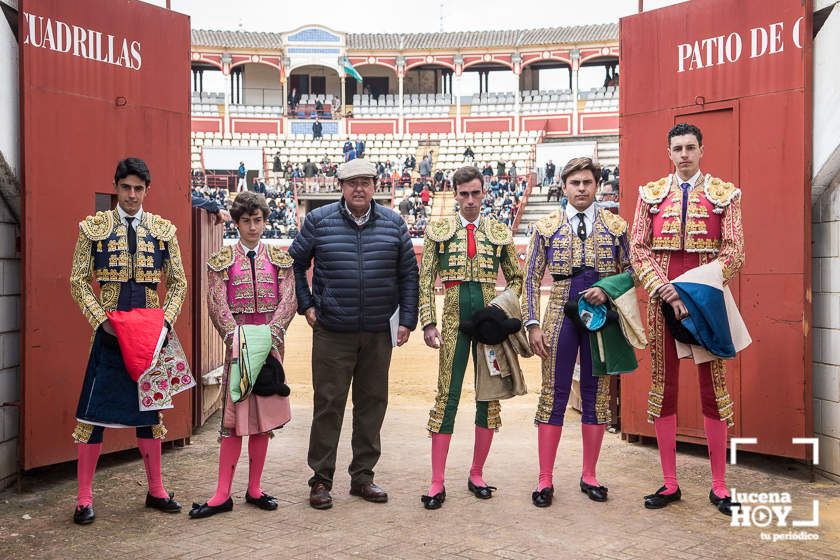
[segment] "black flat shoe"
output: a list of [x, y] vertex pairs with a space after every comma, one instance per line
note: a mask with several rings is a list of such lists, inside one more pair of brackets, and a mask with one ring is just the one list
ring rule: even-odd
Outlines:
[[421, 501], [424, 505], [424, 509], [432, 510], [439, 509], [445, 501], [446, 495], [445, 489], [438, 493], [433, 496], [425, 495], [421, 496]]
[[278, 509], [278, 503], [275, 497], [269, 495], [263, 492], [259, 498], [253, 498], [246, 492], [245, 498], [247, 503], [254, 505], [259, 508], [264, 510], [271, 511]]
[[534, 491], [532, 494], [532, 501], [535, 506], [542, 508], [551, 506], [553, 497], [554, 489], [552, 485], [551, 487], [547, 487], [539, 491]]
[[581, 478], [580, 485], [581, 492], [586, 493], [591, 500], [598, 502], [605, 502], [608, 498], [608, 488], [601, 486], [596, 486], [585, 483]]
[[73, 521], [77, 524], [82, 525], [91, 524], [95, 519], [95, 514], [92, 505], [86, 506], [78, 506], [74, 512]]
[[182, 508], [180, 504], [173, 499], [175, 493], [169, 493], [169, 498], [156, 498], [147, 492], [145, 507], [159, 510], [168, 513], [179, 513]]
[[468, 480], [468, 490], [474, 494], [477, 498], [482, 499], [488, 499], [492, 498], [492, 491], [497, 490], [497, 487], [487, 486], [478, 486], [471, 482], [473, 481]]
[[211, 506], [206, 503], [202, 504], [193, 503], [192, 508], [189, 513], [189, 518], [196, 519], [209, 517], [218, 513], [229, 512], [233, 510], [233, 501], [230, 497], [225, 502], [218, 506]]
[[731, 517], [732, 513], [731, 508], [734, 506], [739, 507], [742, 505], [737, 502], [732, 502], [730, 496], [724, 497], [722, 498], [715, 495], [713, 491], [710, 491], [709, 498], [710, 502], [723, 514]]
[[677, 488], [676, 492], [669, 494], [661, 494], [668, 489], [664, 486], [661, 486], [655, 493], [644, 497], [644, 506], [648, 509], [660, 509], [665, 507], [671, 503], [681, 499], [681, 489]]

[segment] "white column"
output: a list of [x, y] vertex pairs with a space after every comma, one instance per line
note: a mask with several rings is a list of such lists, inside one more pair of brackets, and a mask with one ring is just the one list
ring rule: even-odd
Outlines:
[[456, 137], [460, 137], [462, 135], [461, 116], [461, 101], [460, 97], [461, 85], [461, 73], [456, 73], [453, 77], [453, 95], [455, 99], [456, 107], [456, 122], [455, 131]]
[[515, 118], [514, 123], [514, 132], [518, 133], [520, 129], [520, 106], [521, 88], [520, 83], [521, 73], [515, 73], [515, 99], [514, 114]]
[[403, 135], [404, 131], [404, 102], [403, 98], [404, 86], [404, 78], [402, 74], [398, 74], [398, 116], [399, 114], [398, 123], [398, 133]]
[[346, 91], [345, 84], [346, 76], [341, 74], [340, 79], [340, 93], [341, 105], [342, 111], [346, 111]]
[[579, 66], [580, 54], [578, 50], [574, 49], [571, 54], [572, 62], [572, 92], [573, 104], [572, 127], [572, 132], [573, 136], [577, 136], [579, 132], [579, 123], [578, 98], [579, 86], [578, 82], [579, 76]]

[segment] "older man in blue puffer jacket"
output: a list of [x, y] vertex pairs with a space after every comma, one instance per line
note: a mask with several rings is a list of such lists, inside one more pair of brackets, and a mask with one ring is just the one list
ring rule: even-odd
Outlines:
[[[310, 212], [289, 251], [294, 260], [298, 309], [313, 329], [312, 368], [314, 408], [308, 456], [308, 462], [314, 473], [310, 480], [310, 505], [318, 510], [332, 507], [331, 491], [335, 466], [336, 452], [347, 398], [352, 381], [353, 393], [353, 425], [350, 493], [372, 502], [387, 502], [387, 494], [373, 482], [373, 469], [380, 456], [380, 431], [387, 405], [388, 373], [392, 349], [391, 316], [397, 315], [396, 345], [403, 345], [416, 325], [418, 313], [418, 265], [406, 225], [399, 214], [372, 201], [377, 177], [375, 165], [366, 159], [356, 159], [342, 165], [337, 173], [342, 195], [340, 200]], [[311, 289], [307, 278], [307, 271], [314, 260]]]

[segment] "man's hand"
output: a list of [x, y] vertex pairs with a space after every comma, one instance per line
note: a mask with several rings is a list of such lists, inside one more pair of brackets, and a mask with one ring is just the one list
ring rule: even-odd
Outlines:
[[546, 336], [540, 327], [541, 326], [535, 324], [528, 327], [528, 336], [531, 349], [534, 353], [544, 359], [548, 359], [548, 341]]
[[111, 320], [106, 320], [106, 321], [102, 323], [102, 327], [105, 332], [113, 336], [116, 336], [116, 333], [110, 321]]
[[411, 332], [407, 327], [403, 326], [399, 326], [397, 336], [397, 346], [401, 346], [405, 344], [408, 340], [410, 336]]
[[681, 320], [689, 315], [688, 311], [681, 299], [677, 298], [677, 299], [669, 303], [674, 311], [677, 320]]
[[313, 329], [317, 322], [315, 308], [314, 306], [305, 310], [304, 314], [307, 321], [310, 327]]
[[679, 300], [679, 294], [671, 283], [661, 286], [657, 292], [657, 294], [661, 299], [667, 303], [672, 304], [674, 300]]
[[424, 343], [431, 348], [435, 349], [439, 349], [441, 345], [441, 337], [440, 333], [434, 324], [430, 324], [423, 329], [424, 335]]
[[606, 293], [599, 287], [592, 287], [588, 289], [581, 292], [582, 297], [591, 305], [601, 305], [606, 303], [608, 299]]
[[232, 221], [232, 217], [228, 211], [224, 209], [220, 209], [217, 213], [214, 214], [214, 224], [217, 225], [224, 224], [225, 222]]

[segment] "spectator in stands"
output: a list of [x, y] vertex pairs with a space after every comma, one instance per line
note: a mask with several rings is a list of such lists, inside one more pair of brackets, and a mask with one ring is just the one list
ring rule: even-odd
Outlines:
[[419, 165], [419, 171], [421, 178], [425, 179], [431, 176], [431, 162], [428, 155], [424, 156]]
[[467, 147], [464, 152], [464, 162], [471, 162], [473, 161], [475, 156], [474, 152], [470, 146], [467, 146]]
[[307, 158], [303, 168], [303, 174], [306, 179], [310, 179], [318, 175], [318, 171], [317, 166], [308, 158]]
[[428, 184], [426, 184], [423, 188], [420, 193], [420, 197], [425, 210], [427, 210], [430, 202], [431, 194]]
[[618, 181], [619, 179], [619, 167], [617, 164], [614, 168], [613, 173], [614, 180]]
[[363, 88], [363, 95], [371, 95], [371, 90], [369, 84], [365, 84]]
[[491, 166], [489, 162], [484, 164], [484, 166], [482, 170], [482, 174], [484, 177], [485, 183], [488, 183], [493, 175], [493, 171]]
[[243, 161], [241, 161], [238, 170], [238, 175], [237, 192], [242, 192], [247, 190], [246, 178], [247, 172], [245, 165]]
[[288, 161], [284, 167], [284, 178], [288, 180], [292, 179], [292, 174], [294, 170], [294, 168], [291, 162], [292, 161]]
[[496, 176], [501, 177], [505, 175], [506, 168], [506, 164], [504, 160], [503, 159], [499, 159], [497, 163], [497, 169]]
[[312, 126], [313, 140], [322, 138], [322, 132], [323, 126], [318, 117], [314, 121]]
[[430, 150], [427, 155], [428, 159], [429, 159], [430, 169], [433, 164], [434, 159], [433, 152], [434, 151]]
[[401, 176], [400, 181], [400, 185], [405, 188], [410, 186], [411, 184], [411, 176], [409, 171], [408, 168], [405, 168]]
[[278, 173], [282, 171], [282, 165], [279, 152], [278, 152], [274, 155], [273, 162], [272, 170], [274, 173]]
[[400, 202], [399, 201], [398, 207], [400, 214], [404, 217], [408, 216], [411, 208], [411, 203], [410, 203], [408, 194], [405, 194]]
[[288, 97], [288, 101], [290, 113], [294, 113], [300, 100], [300, 95], [295, 87], [293, 87]]
[[423, 187], [425, 184], [422, 178], [416, 181], [413, 187], [413, 191], [415, 195], [419, 196], [420, 192], [422, 191]]
[[404, 166], [412, 171], [416, 168], [417, 165], [416, 158], [413, 154], [409, 154], [406, 158], [404, 164]]
[[317, 117], [318, 118], [322, 117], [323, 115], [323, 111], [324, 107], [323, 104], [320, 99], [316, 99], [315, 105], [315, 109]]
[[515, 162], [511, 162], [510, 169], [509, 167], [508, 174], [511, 182], [515, 184], [517, 174], [517, 170], [516, 167]]
[[362, 140], [357, 140], [355, 143], [355, 157], [358, 158], [362, 158], [364, 157], [365, 147], [365, 142]]
[[433, 191], [441, 190], [443, 186], [444, 174], [442, 170], [438, 169], [435, 173], [433, 177], [434, 182], [433, 185]]
[[355, 151], [355, 148], [349, 137], [347, 137], [342, 149], [344, 156], [344, 161], [346, 162], [350, 160], [355, 158], [355, 153], [352, 159], [348, 156], [351, 151]]
[[554, 183], [554, 179], [556, 170], [556, 166], [550, 158], [545, 167], [545, 171], [544, 184], [550, 185]]
[[608, 167], [604, 166], [602, 170], [601, 177], [601, 184], [605, 183], [610, 180], [610, 171]]

